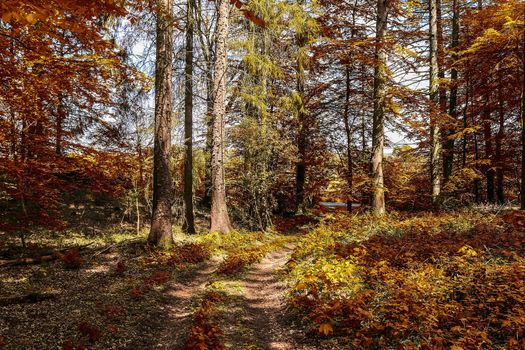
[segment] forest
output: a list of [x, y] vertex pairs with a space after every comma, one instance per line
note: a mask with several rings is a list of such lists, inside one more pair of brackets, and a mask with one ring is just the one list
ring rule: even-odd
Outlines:
[[525, 349], [525, 2], [518, 0], [0, 0], [0, 349], [186, 349], [190, 350], [489, 349]]

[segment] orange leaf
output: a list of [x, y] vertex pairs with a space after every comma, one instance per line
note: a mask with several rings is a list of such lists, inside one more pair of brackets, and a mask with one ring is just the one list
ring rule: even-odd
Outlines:
[[320, 324], [318, 332], [321, 334], [328, 335], [333, 333], [333, 328], [331, 324], [327, 323]]

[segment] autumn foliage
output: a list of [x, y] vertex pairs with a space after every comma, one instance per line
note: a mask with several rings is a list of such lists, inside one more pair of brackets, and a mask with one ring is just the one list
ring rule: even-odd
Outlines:
[[78, 269], [82, 266], [83, 260], [78, 250], [76, 249], [70, 249], [64, 252], [56, 252], [55, 254], [58, 259], [62, 262], [65, 268], [70, 269]]
[[[439, 348], [459, 349], [505, 347], [517, 348], [521, 346], [525, 319], [525, 291], [522, 286], [525, 275], [523, 266], [525, 237], [523, 230], [524, 215], [520, 214], [483, 217], [478, 214], [465, 213], [455, 218], [446, 214], [393, 218], [367, 223], [360, 220], [339, 219], [348, 225], [345, 231], [357, 229], [356, 236], [340, 233], [333, 234], [336, 238], [328, 238], [322, 230], [330, 230], [330, 223], [307, 238], [317, 237], [315, 243], [304, 243], [289, 263], [290, 275], [296, 283], [290, 295], [291, 306], [302, 312], [309, 321], [313, 330], [324, 335], [349, 337], [353, 345], [359, 348], [378, 348], [393, 347], [434, 349]], [[358, 234], [373, 235], [367, 240], [361, 241]]]
[[0, 229], [9, 232], [25, 232], [36, 226], [59, 228], [65, 227], [59, 211], [64, 201], [63, 195], [79, 190], [94, 193], [118, 193], [125, 180], [118, 175], [127, 158], [120, 152], [110, 152], [95, 148], [81, 139], [96, 131], [102, 140], [115, 140], [117, 133], [110, 123], [111, 113], [108, 108], [114, 101], [112, 88], [122, 80], [124, 74], [135, 76], [132, 70], [122, 64], [118, 49], [107, 37], [105, 21], [111, 17], [125, 16], [125, 9], [114, 1], [90, 1], [53, 1], [38, 4], [32, 1], [2, 1], [0, 15], [0, 148], [0, 191], [2, 199], [0, 214]]
[[226, 349], [222, 339], [224, 335], [218, 325], [214, 323], [211, 319], [216, 312], [216, 308], [217, 304], [224, 300], [224, 298], [221, 294], [211, 291], [204, 295], [199, 307], [195, 314], [191, 328], [190, 328], [186, 342], [185, 349], [192, 350], [203, 350], [214, 349], [221, 350]]

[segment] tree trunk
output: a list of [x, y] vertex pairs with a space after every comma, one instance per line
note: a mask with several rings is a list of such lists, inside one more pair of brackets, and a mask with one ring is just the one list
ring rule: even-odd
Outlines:
[[154, 148], [153, 191], [153, 212], [150, 232], [147, 240], [150, 244], [165, 248], [171, 246], [173, 242], [171, 223], [172, 186], [171, 169], [171, 130], [172, 108], [172, 69], [173, 49], [172, 0], [157, 0], [158, 8], [156, 30], [156, 54], [155, 77], [155, 115]]
[[523, 43], [522, 64], [522, 70], [521, 74], [522, 78], [521, 104], [520, 118], [522, 126], [521, 136], [522, 150], [521, 154], [522, 158], [521, 171], [521, 183], [520, 198], [521, 210], [525, 210], [525, 38]]
[[429, 10], [430, 14], [429, 21], [430, 60], [430, 75], [429, 88], [430, 110], [430, 156], [431, 188], [432, 202], [436, 205], [439, 198], [440, 192], [440, 155], [441, 151], [440, 138], [440, 130], [438, 121], [439, 117], [439, 86], [438, 45], [437, 6], [437, 0], [429, 0]]
[[210, 39], [212, 36], [208, 21], [204, 18], [206, 11], [203, 7], [201, 0], [194, 0], [193, 5], [195, 25], [197, 27], [196, 36], [202, 51], [202, 59], [204, 60], [205, 68], [206, 104], [206, 109], [205, 122], [206, 126], [205, 145], [205, 164], [204, 187], [204, 193], [199, 203], [204, 207], [211, 208], [212, 178], [211, 172], [212, 167], [211, 162], [213, 130], [213, 76], [214, 54], [214, 42]]
[[229, 19], [229, 0], [220, 0], [218, 3], [218, 15], [216, 33], [216, 52], [214, 73], [213, 128], [212, 167], [212, 197], [211, 220], [211, 231], [216, 232], [227, 233], [231, 231], [231, 226], [226, 203], [226, 196], [224, 174], [224, 128], [226, 85], [227, 63], [227, 42]]
[[193, 34], [194, 29], [193, 11], [194, 7], [193, 0], [187, 0], [187, 13], [186, 36], [185, 79], [185, 111], [184, 126], [185, 148], [184, 181], [184, 198], [185, 218], [183, 226], [184, 231], [191, 234], [195, 233], [193, 198], [193, 156], [192, 151], [193, 127]]
[[[481, 200], [480, 193], [481, 183], [480, 179], [476, 178], [474, 181], [474, 186], [475, 202], [480, 204]], [[474, 153], [476, 166], [476, 168], [479, 160], [479, 152], [478, 139], [477, 132], [474, 132]]]
[[206, 74], [207, 84], [206, 82], [207, 96], [206, 129], [206, 138], [205, 149], [206, 155], [205, 166], [204, 193], [201, 203], [204, 207], [211, 208], [212, 178], [212, 171], [211, 156], [213, 148], [213, 63], [207, 63], [207, 70]]
[[[463, 130], [467, 129], [468, 123], [468, 111], [470, 92], [470, 82], [468, 78], [467, 77], [466, 81], [465, 102], [463, 110]], [[467, 134], [463, 132], [462, 143], [462, 167], [464, 168], [466, 167], [467, 153]]]
[[60, 157], [63, 153], [62, 143], [63, 139], [63, 124], [66, 117], [66, 113], [64, 103], [64, 97], [60, 94], [57, 109], [56, 122], [55, 129], [56, 127], [55, 149], [55, 153]]
[[347, 199], [347, 211], [350, 212], [352, 211], [353, 181], [353, 170], [352, 147], [352, 138], [350, 126], [349, 115], [350, 86], [350, 70], [349, 63], [347, 63], [345, 71], [346, 75], [346, 79], [345, 80], [346, 84], [344, 114], [344, 120], [345, 132], [347, 144], [346, 150], [347, 154], [347, 184], [348, 188]]
[[195, 4], [194, 12], [199, 35], [196, 37], [199, 39], [203, 57], [205, 62], [206, 90], [206, 118], [205, 116], [206, 128], [205, 157], [204, 193], [201, 201], [201, 205], [207, 208], [211, 208], [212, 178], [212, 170], [211, 158], [213, 143], [213, 106], [214, 90], [213, 83], [214, 55], [214, 41], [209, 39], [212, 35], [209, 28], [203, 18], [203, 10], [201, 1], [197, 0]]
[[[449, 104], [449, 115], [450, 119], [447, 130], [447, 138], [444, 143], [443, 168], [443, 181], [446, 185], [453, 171], [454, 153], [454, 148], [455, 140], [450, 137], [456, 132], [455, 127], [458, 115], [457, 108], [457, 99], [458, 89], [457, 85], [458, 77], [458, 71], [454, 66], [451, 70], [451, 82]], [[459, 11], [458, 0], [453, 0], [452, 36], [451, 49], [453, 51], [452, 56], [453, 61], [457, 60], [457, 55], [453, 52], [457, 49], [459, 42]]]
[[[502, 152], [502, 144], [505, 136], [504, 125], [504, 115], [505, 117], [504, 105], [501, 82], [498, 88], [498, 103], [499, 123], [499, 127], [498, 132], [496, 136], [496, 142], [495, 159], [497, 168], [496, 173], [496, 194], [498, 204], [503, 204], [505, 200], [504, 195], [504, 164]], [[504, 80], [500, 80], [500, 82]]]
[[373, 119], [372, 142], [371, 170], [372, 192], [372, 211], [377, 215], [381, 215], [385, 213], [384, 182], [383, 175], [383, 160], [384, 138], [384, 111], [386, 94], [387, 54], [384, 41], [387, 32], [388, 4], [388, 0], [378, 0], [377, 11], [375, 49], [374, 86], [373, 95], [374, 104]]
[[483, 132], [485, 147], [485, 158], [488, 162], [485, 174], [486, 178], [486, 182], [487, 200], [490, 204], [495, 202], [494, 190], [495, 188], [494, 184], [494, 180], [495, 174], [494, 174], [492, 134], [490, 111], [488, 110], [489, 106], [490, 100], [488, 96], [486, 96], [484, 105], [482, 121], [483, 123]]
[[[297, 93], [299, 98], [299, 102], [297, 108], [297, 116], [299, 125], [298, 130], [297, 147], [298, 145], [298, 160], [296, 164], [296, 192], [295, 213], [303, 213], [305, 209], [305, 185], [307, 168], [306, 164], [307, 134], [307, 116], [304, 103], [305, 93], [305, 79], [303, 50], [307, 43], [307, 37], [303, 32], [296, 35], [297, 51], [297, 68], [296, 77]], [[304, 0], [300, 0], [299, 5], [304, 5]]]

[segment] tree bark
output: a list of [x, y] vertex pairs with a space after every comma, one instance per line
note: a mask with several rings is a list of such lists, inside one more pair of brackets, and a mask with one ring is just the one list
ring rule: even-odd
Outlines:
[[156, 53], [155, 76], [155, 115], [154, 148], [153, 191], [153, 213], [148, 242], [153, 245], [166, 248], [173, 244], [171, 213], [172, 193], [171, 162], [171, 133], [172, 111], [172, 70], [173, 48], [172, 0], [157, 0], [158, 8], [156, 30]]
[[59, 97], [57, 109], [56, 122], [55, 129], [56, 127], [55, 149], [55, 153], [59, 156], [63, 155], [63, 149], [62, 145], [63, 139], [63, 124], [66, 117], [66, 112], [64, 102], [64, 98], [61, 94]]
[[495, 202], [494, 189], [495, 191], [494, 181], [495, 177], [493, 159], [492, 126], [491, 128], [492, 123], [489, 108], [490, 99], [486, 95], [484, 105], [482, 113], [483, 113], [482, 119], [483, 125], [483, 132], [485, 147], [485, 158], [488, 162], [488, 164], [485, 172], [486, 182], [487, 200], [490, 204]]
[[203, 17], [203, 9], [201, 1], [197, 0], [194, 4], [195, 23], [198, 29], [197, 35], [202, 51], [203, 58], [205, 62], [206, 90], [206, 114], [205, 118], [206, 128], [205, 155], [205, 165], [204, 192], [200, 202], [201, 205], [207, 208], [211, 208], [212, 178], [212, 170], [211, 158], [213, 143], [213, 100], [214, 96], [213, 80], [214, 58], [214, 41], [209, 39], [211, 36], [210, 29]]
[[[525, 210], [525, 35], [524, 37], [522, 57], [522, 82], [521, 101], [521, 105], [520, 118], [522, 126], [521, 135], [521, 142], [522, 146], [521, 155], [522, 156], [521, 163], [521, 176], [520, 205], [521, 210]], [[524, 15], [525, 18], [525, 12]]]
[[[443, 183], [446, 184], [453, 172], [454, 154], [454, 150], [455, 140], [451, 137], [455, 132], [455, 124], [457, 121], [458, 116], [457, 107], [457, 101], [458, 89], [457, 85], [458, 77], [458, 71], [454, 66], [451, 70], [451, 83], [449, 101], [449, 115], [450, 119], [448, 128], [447, 129], [447, 137], [444, 144], [443, 167]], [[452, 37], [451, 43], [452, 57], [454, 61], [458, 58], [455, 52], [459, 44], [459, 11], [458, 0], [453, 0]]]
[[371, 170], [372, 192], [372, 210], [374, 214], [381, 215], [385, 213], [384, 181], [383, 176], [384, 129], [384, 115], [386, 92], [387, 58], [387, 54], [385, 46], [385, 37], [387, 32], [388, 6], [388, 0], [378, 0], [377, 7], [375, 50], [374, 86], [373, 95], [374, 104], [373, 119], [372, 142]]
[[227, 233], [232, 230], [226, 204], [226, 196], [224, 174], [224, 128], [226, 85], [227, 63], [227, 42], [229, 19], [229, 0], [220, 0], [218, 3], [218, 15], [216, 33], [216, 51], [214, 71], [213, 130], [212, 165], [212, 197], [211, 220], [211, 231], [216, 232]]
[[[468, 123], [468, 111], [470, 92], [470, 81], [467, 76], [466, 83], [465, 98], [465, 102], [463, 110], [463, 130], [467, 129]], [[462, 143], [462, 167], [464, 168], [466, 167], [467, 153], [467, 134], [463, 132]]]
[[[475, 200], [476, 204], [481, 202], [480, 190], [481, 186], [481, 182], [479, 178], [474, 179], [474, 190]], [[477, 132], [474, 132], [474, 154], [476, 166], [476, 168], [479, 160], [479, 154], [478, 137]]]
[[[307, 141], [307, 130], [308, 124], [304, 101], [305, 95], [305, 84], [304, 59], [301, 55], [307, 43], [307, 37], [303, 32], [296, 35], [297, 51], [297, 62], [296, 83], [297, 93], [299, 98], [299, 102], [297, 108], [297, 116], [299, 125], [298, 130], [297, 147], [298, 145], [298, 160], [296, 164], [296, 194], [295, 213], [303, 213], [305, 209], [305, 185], [307, 168], [306, 163]], [[304, 0], [299, 0], [300, 6], [304, 5]]]
[[350, 86], [350, 70], [349, 63], [346, 64], [345, 71], [346, 78], [345, 83], [346, 88], [345, 95], [344, 118], [345, 132], [347, 144], [346, 150], [347, 156], [347, 197], [347, 211], [352, 213], [353, 179], [353, 169], [352, 146], [352, 138], [350, 126], [349, 115]]
[[186, 36], [185, 77], [185, 111], [184, 126], [185, 148], [184, 183], [184, 198], [185, 218], [183, 226], [184, 231], [191, 234], [195, 233], [193, 198], [193, 152], [192, 148], [193, 130], [193, 44], [194, 27], [193, 12], [194, 7], [193, 0], [187, 0], [187, 13]]
[[205, 146], [206, 156], [205, 165], [204, 194], [201, 203], [204, 207], [211, 208], [212, 178], [212, 171], [211, 156], [213, 148], [213, 70], [213, 63], [207, 63], [207, 68], [206, 77], [207, 81], [206, 85], [207, 91], [207, 96], [206, 129], [206, 141]]
[[[496, 195], [498, 204], [503, 204], [505, 200], [504, 195], [504, 164], [502, 150], [502, 144], [505, 136], [504, 123], [504, 119], [505, 113], [504, 108], [504, 104], [501, 83], [498, 89], [498, 99], [499, 127], [498, 132], [496, 136], [496, 142], [495, 159], [497, 168], [496, 171]], [[500, 82], [503, 81], [500, 73]]]
[[439, 84], [438, 45], [438, 33], [437, 16], [438, 12], [437, 7], [437, 0], [429, 0], [429, 11], [430, 15], [429, 20], [430, 61], [430, 75], [429, 88], [430, 110], [430, 161], [431, 183], [431, 194], [433, 204], [437, 204], [440, 193], [440, 156], [441, 152], [440, 135], [440, 130], [438, 121], [439, 113]]

